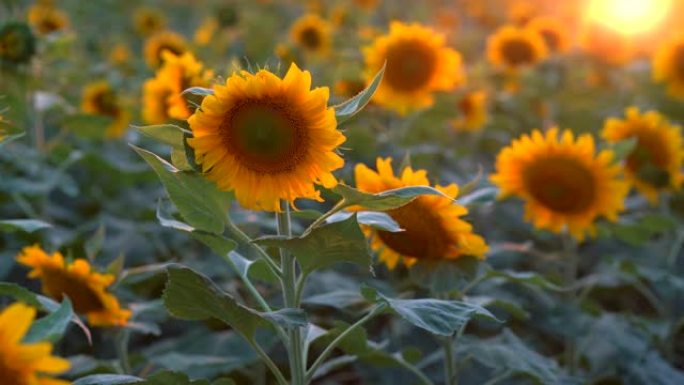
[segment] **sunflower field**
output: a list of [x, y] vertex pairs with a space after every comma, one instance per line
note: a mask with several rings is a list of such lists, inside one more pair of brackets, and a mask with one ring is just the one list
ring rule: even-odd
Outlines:
[[0, 0], [0, 385], [684, 385], [684, 0]]

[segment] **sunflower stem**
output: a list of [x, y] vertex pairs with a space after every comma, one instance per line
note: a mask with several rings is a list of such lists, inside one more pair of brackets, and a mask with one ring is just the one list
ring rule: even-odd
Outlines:
[[258, 245], [252, 242], [252, 239], [248, 236], [233, 223], [231, 219], [227, 216], [225, 223], [228, 232], [232, 238], [238, 242], [242, 246], [253, 250], [261, 258], [265, 261], [269, 269], [274, 275], [280, 279], [282, 279], [282, 270], [264, 250]]
[[346, 207], [347, 201], [343, 198], [339, 201], [328, 211], [315, 220], [304, 232], [303, 235], [305, 235], [309, 233], [313, 230], [318, 227], [322, 224], [330, 217], [341, 210]]
[[445, 385], [454, 385], [456, 375], [455, 371], [453, 350], [454, 338], [455, 336], [451, 335], [443, 340], [443, 345], [445, 356], [444, 362], [445, 370]]
[[[561, 238], [563, 251], [563, 257], [565, 260], [565, 281], [567, 288], [566, 295], [569, 306], [574, 306], [577, 300], [575, 287], [578, 273], [578, 268], [579, 260], [575, 241], [569, 233], [564, 231]], [[576, 346], [573, 334], [566, 337], [565, 350], [565, 360], [568, 371], [570, 375], [574, 375], [577, 371], [576, 362]]]
[[337, 346], [349, 335], [354, 331], [376, 316], [382, 313], [386, 309], [386, 304], [381, 304], [377, 306], [366, 315], [350, 326], [337, 336], [324, 350], [319, 356], [306, 373], [306, 381], [307, 383], [312, 380], [315, 373], [318, 369]]
[[[288, 328], [288, 352], [290, 364], [291, 376], [291, 385], [305, 385], [305, 365], [303, 361], [303, 350], [301, 334], [301, 329], [297, 326], [292, 326]], [[295, 309], [299, 308], [296, 291], [297, 283], [297, 266], [294, 257], [284, 248], [280, 248], [282, 275], [282, 284], [285, 307]], [[287, 201], [280, 201], [281, 212], [277, 213], [278, 235], [290, 237], [292, 235], [291, 230], [291, 219], [289, 205]]]
[[117, 335], [116, 340], [116, 346], [117, 354], [121, 368], [124, 374], [132, 374], [132, 369], [130, 363], [128, 352], [128, 348], [130, 337], [130, 332], [128, 329], [122, 328]]

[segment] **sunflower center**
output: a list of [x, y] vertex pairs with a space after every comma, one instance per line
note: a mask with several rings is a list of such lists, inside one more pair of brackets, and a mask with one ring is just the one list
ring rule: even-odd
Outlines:
[[596, 183], [591, 170], [577, 161], [569, 158], [557, 157], [538, 161], [527, 168], [523, 175], [524, 184], [534, 199], [553, 211], [568, 214], [580, 213], [589, 208], [594, 203], [596, 192]]
[[21, 56], [23, 50], [22, 37], [20, 33], [15, 31], [11, 31], [0, 37], [0, 55], [1, 55], [10, 59], [15, 59]]
[[304, 46], [309, 49], [314, 50], [318, 49], [322, 44], [322, 38], [319, 32], [316, 28], [309, 27], [301, 31], [300, 38], [301, 41]]
[[439, 217], [422, 202], [416, 200], [402, 207], [387, 212], [399, 225], [405, 231], [397, 232], [378, 231], [378, 235], [385, 245], [400, 254], [410, 257], [428, 259], [439, 259], [446, 256], [452, 240], [442, 225]]
[[505, 59], [508, 63], [515, 66], [534, 62], [535, 56], [534, 50], [530, 43], [524, 40], [514, 39], [515, 40], [510, 40], [505, 43], [502, 48], [502, 52]]
[[673, 60], [674, 60], [674, 70], [678, 78], [684, 80], [684, 44], [676, 48]]
[[25, 375], [21, 371], [14, 368], [6, 361], [10, 361], [13, 357], [9, 356], [5, 356], [4, 351], [0, 356], [0, 383], [7, 385], [28, 385], [29, 383]]
[[473, 114], [475, 108], [473, 100], [469, 97], [466, 96], [461, 99], [458, 103], [458, 107], [461, 113], [466, 116], [469, 116]]
[[391, 46], [388, 50], [386, 57], [387, 63], [387, 67], [385, 73], [385, 81], [397, 90], [409, 92], [417, 90], [426, 86], [432, 78], [437, 62], [437, 58], [434, 52], [426, 45], [416, 41], [407, 41]]
[[560, 38], [556, 33], [548, 29], [544, 29], [540, 31], [540, 36], [544, 39], [545, 43], [549, 50], [553, 52], [557, 51], [560, 45]]
[[669, 184], [669, 175], [667, 172], [667, 167], [669, 163], [669, 157], [666, 151], [662, 151], [666, 146], [656, 136], [650, 135], [639, 135], [636, 147], [629, 155], [626, 161], [628, 169], [636, 174], [642, 179], [656, 186], [665, 185]]
[[52, 297], [60, 301], [65, 294], [71, 300], [76, 312], [83, 314], [103, 310], [105, 306], [95, 292], [81, 279], [66, 274], [63, 269], [49, 268], [44, 268], [43, 287], [45, 292]]
[[247, 100], [234, 107], [226, 116], [221, 126], [220, 130], [224, 145], [228, 148], [230, 153], [234, 156], [246, 167], [254, 171], [271, 174], [279, 173], [293, 170], [307, 153], [309, 137], [301, 126], [297, 113], [280, 101], [252, 100]]
[[95, 95], [93, 100], [94, 104], [101, 115], [102, 114], [108, 116], [116, 117], [118, 115], [119, 111], [117, 100], [115, 93], [111, 91], [104, 91]]

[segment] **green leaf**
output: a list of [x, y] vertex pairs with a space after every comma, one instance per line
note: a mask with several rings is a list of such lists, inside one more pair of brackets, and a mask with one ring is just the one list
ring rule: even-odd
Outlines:
[[205, 320], [213, 317], [222, 321], [229, 325], [249, 341], [253, 341], [257, 328], [267, 326], [268, 322], [258, 313], [237, 303], [232, 296], [222, 291], [208, 278], [188, 268], [177, 265], [171, 265], [167, 268], [168, 280], [163, 295], [163, 301], [169, 313], [178, 318], [189, 320]]
[[262, 280], [271, 283], [277, 283], [278, 277], [268, 267], [267, 263], [263, 259], [253, 260], [248, 259], [235, 251], [231, 251], [228, 255], [237, 269], [238, 275], [242, 278], [253, 278]]
[[313, 306], [328, 306], [343, 310], [352, 306], [361, 304], [365, 302], [365, 298], [356, 291], [348, 290], [335, 290], [337, 291], [328, 292], [321, 294], [311, 296], [303, 299], [303, 304]]
[[427, 260], [413, 266], [409, 271], [409, 275], [416, 284], [426, 288], [435, 293], [448, 293], [453, 291], [462, 289], [477, 277], [478, 273], [481, 269], [481, 260], [476, 257], [468, 256], [462, 256], [454, 260]]
[[348, 219], [319, 227], [302, 237], [297, 238], [263, 237], [254, 241], [266, 246], [281, 247], [291, 251], [300, 264], [303, 272], [307, 274], [317, 269], [325, 268], [341, 262], [348, 262], [366, 266], [370, 266], [371, 260], [366, 240], [358, 225], [356, 215], [352, 215]]
[[0, 296], [9, 296], [28, 305], [38, 308], [43, 308], [40, 302], [38, 299], [36, 294], [21, 286], [13, 283], [5, 282], [0, 282]]
[[203, 96], [207, 96], [212, 95], [214, 94], [214, 90], [209, 88], [199, 87], [192, 87], [186, 89], [182, 91], [181, 95], [189, 94]]
[[178, 209], [181, 215], [190, 225], [199, 230], [217, 234], [221, 234], [224, 229], [227, 212], [230, 202], [230, 194], [219, 191], [215, 185], [194, 172], [181, 171], [158, 156], [146, 150], [130, 145], [155, 171], [164, 185], [171, 199]]
[[159, 125], [137, 126], [132, 126], [145, 136], [162, 143], [169, 145], [174, 149], [184, 151], [184, 134], [186, 131], [181, 127], [171, 124], [163, 124]]
[[[357, 213], [357, 220], [360, 225], [366, 225], [382, 231], [395, 232], [401, 232], [403, 230], [393, 218], [384, 212], [362, 211]], [[348, 218], [354, 213], [346, 212], [339, 212], [332, 215], [328, 218], [327, 222], [332, 223], [340, 221]]]
[[385, 65], [382, 66], [371, 82], [368, 87], [352, 98], [338, 105], [334, 106], [338, 126], [351, 118], [359, 112], [368, 104], [381, 82], [385, 71]]
[[400, 299], [392, 299], [385, 296], [380, 293], [376, 293], [379, 302], [384, 302], [389, 305], [390, 309], [407, 321], [414, 325], [431, 333], [444, 336], [450, 336], [459, 330], [474, 317], [481, 317], [493, 321], [500, 322], [494, 315], [484, 308], [478, 305], [461, 301], [451, 300], [423, 299], [412, 299], [408, 300]]
[[64, 118], [61, 126], [80, 136], [88, 138], [103, 138], [107, 129], [113, 122], [113, 118], [107, 116], [86, 114], [76, 114]]
[[73, 382], [72, 385], [110, 385], [131, 384], [135, 383], [138, 384], [143, 380], [135, 376], [125, 375], [99, 374], [97, 375], [92, 375], [85, 377], [79, 379]]
[[301, 309], [286, 308], [275, 311], [259, 313], [260, 315], [275, 325], [279, 325], [286, 328], [297, 327], [303, 327], [308, 325], [308, 321], [306, 313]]
[[93, 236], [86, 240], [84, 247], [86, 255], [90, 261], [93, 261], [100, 252], [104, 243], [106, 231], [104, 226], [100, 225]]
[[614, 162], [620, 162], [627, 159], [627, 158], [632, 152], [635, 149], [638, 142], [638, 138], [634, 136], [624, 140], [619, 141], [611, 145], [610, 148], [614, 154]]
[[20, 134], [8, 135], [0, 137], [0, 148], [1, 148], [5, 145], [10, 143], [17, 139], [21, 138], [26, 134], [24, 133], [18, 133]]
[[443, 193], [429, 186], [412, 186], [389, 190], [374, 194], [366, 193], [346, 185], [339, 184], [331, 190], [345, 199], [345, 203], [344, 207], [348, 207], [358, 205], [370, 210], [384, 211], [400, 207], [410, 202], [417, 197], [421, 195], [435, 195], [447, 197]]
[[63, 336], [69, 324], [74, 316], [74, 314], [71, 302], [66, 296], [57, 310], [42, 318], [35, 321], [24, 339], [27, 342], [32, 342], [49, 341], [55, 343]]
[[161, 201], [158, 203], [156, 216], [162, 226], [172, 228], [189, 233], [192, 237], [208, 246], [213, 252], [220, 256], [226, 256], [237, 247], [236, 242], [221, 235], [198, 230], [188, 224], [174, 219], [165, 211]]
[[24, 231], [22, 232], [32, 233], [39, 230], [52, 227], [52, 225], [43, 221], [31, 219], [12, 219], [8, 220], [0, 220], [0, 231], [7, 232]]
[[188, 376], [184, 373], [175, 372], [167, 371], [162, 371], [150, 376], [150, 377], [139, 384], [140, 385], [209, 385], [208, 381], [202, 380], [191, 381]]
[[562, 291], [563, 288], [549, 281], [545, 278], [537, 273], [533, 272], [521, 272], [506, 270], [491, 270], [486, 273], [487, 277], [494, 278], [502, 278], [510, 282], [518, 283], [542, 288], [547, 290], [558, 291]]

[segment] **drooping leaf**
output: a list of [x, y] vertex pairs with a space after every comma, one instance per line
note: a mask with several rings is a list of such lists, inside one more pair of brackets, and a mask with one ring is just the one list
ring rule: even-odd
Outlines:
[[429, 186], [410, 186], [381, 192], [376, 194], [366, 193], [346, 185], [339, 184], [331, 190], [345, 199], [345, 207], [358, 205], [369, 210], [384, 211], [400, 207], [408, 203], [420, 195], [431, 195], [446, 196], [439, 191]]
[[7, 232], [24, 231], [22, 232], [32, 233], [39, 230], [52, 227], [50, 224], [40, 220], [28, 219], [10, 219], [6, 220], [0, 220], [0, 231]]
[[162, 125], [132, 126], [144, 135], [159, 142], [166, 144], [177, 150], [184, 150], [184, 134], [186, 131], [181, 127], [171, 124], [160, 124]]
[[254, 241], [266, 246], [281, 247], [291, 251], [300, 264], [303, 271], [307, 274], [317, 269], [325, 268], [341, 262], [348, 262], [366, 266], [370, 266], [371, 260], [366, 240], [359, 227], [355, 214], [347, 219], [319, 227], [302, 237], [295, 238], [265, 237], [260, 238]]
[[[404, 231], [395, 220], [387, 214], [383, 212], [362, 211], [356, 213], [358, 223], [361, 225], [366, 225], [382, 231], [397, 232]], [[340, 221], [348, 218], [354, 213], [346, 212], [339, 212], [332, 215], [328, 218], [327, 222], [331, 223]]]
[[171, 199], [178, 209], [182, 217], [194, 228], [212, 233], [219, 234], [224, 231], [225, 218], [230, 202], [230, 194], [219, 191], [215, 185], [194, 172], [181, 171], [151, 152], [131, 145], [131, 146], [155, 171], [164, 185]]
[[32, 342], [49, 341], [55, 343], [62, 337], [73, 318], [74, 314], [71, 302], [68, 297], [65, 297], [58, 309], [44, 317], [37, 320], [32, 324], [30, 329], [24, 339], [27, 342]]
[[268, 326], [268, 321], [255, 311], [238, 304], [232, 296], [222, 291], [208, 278], [188, 268], [177, 265], [171, 265], [167, 267], [168, 281], [163, 296], [164, 305], [171, 314], [178, 318], [189, 320], [205, 320], [213, 317], [222, 321], [229, 325], [248, 340], [253, 341], [257, 328]]
[[355, 96], [348, 100], [338, 105], [334, 106], [336, 119], [338, 124], [339, 125], [350, 119], [364, 108], [368, 104], [381, 82], [384, 75], [385, 65], [383, 65], [366, 89], [365, 89]]

